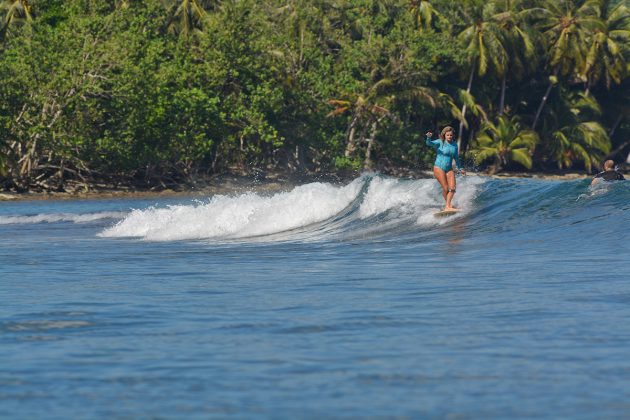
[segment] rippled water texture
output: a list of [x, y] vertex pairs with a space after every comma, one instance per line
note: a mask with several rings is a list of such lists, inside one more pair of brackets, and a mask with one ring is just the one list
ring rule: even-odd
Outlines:
[[202, 199], [98, 200], [0, 203], [0, 418], [370, 418], [374, 417], [535, 418], [628, 418], [630, 410], [630, 183], [608, 184], [592, 189], [587, 181], [500, 180], [471, 176], [460, 179], [455, 204], [465, 209], [451, 218], [434, 218], [442, 202], [435, 180], [404, 180], [375, 175], [361, 177], [346, 185], [308, 184], [280, 193], [242, 193]]

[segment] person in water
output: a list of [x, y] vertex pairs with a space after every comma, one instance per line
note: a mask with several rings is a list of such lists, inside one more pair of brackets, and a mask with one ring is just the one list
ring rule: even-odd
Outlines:
[[464, 176], [466, 172], [462, 169], [458, 154], [458, 147], [456, 141], [454, 141], [454, 129], [448, 125], [441, 130], [440, 139], [432, 140], [432, 131], [427, 131], [425, 144], [437, 150], [437, 155], [432, 172], [442, 188], [442, 194], [446, 203], [444, 211], [455, 211], [459, 209], [452, 206], [452, 200], [456, 190], [456, 182], [455, 173], [453, 167], [453, 160], [455, 160], [457, 167]]
[[597, 174], [592, 180], [591, 185], [597, 184], [600, 180], [609, 181], [625, 180], [624, 176], [616, 170], [613, 160], [608, 160], [604, 162], [603, 167], [604, 171]]

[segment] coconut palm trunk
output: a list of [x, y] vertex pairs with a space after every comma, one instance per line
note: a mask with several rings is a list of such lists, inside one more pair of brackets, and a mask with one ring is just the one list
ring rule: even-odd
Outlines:
[[345, 151], [344, 155], [346, 158], [350, 158], [354, 152], [356, 145], [355, 138], [356, 126], [358, 119], [358, 115], [355, 114], [350, 124], [348, 129], [347, 142]]
[[375, 139], [379, 126], [381, 122], [386, 116], [382, 116], [374, 121], [371, 126], [370, 136], [367, 140], [367, 145], [365, 158], [364, 163], [364, 169], [371, 169], [373, 165], [372, 166], [372, 161], [371, 157], [373, 148], [374, 147]]
[[611, 128], [609, 132], [609, 137], [611, 137], [612, 138], [617, 128], [621, 122], [623, 118], [623, 116], [624, 115], [620, 114], [615, 121]]
[[501, 85], [501, 92], [499, 108], [499, 115], [502, 115], [504, 111], [505, 104], [506, 84], [507, 75], [505, 73], [502, 78]]
[[374, 121], [371, 126], [370, 132], [370, 136], [367, 140], [367, 145], [365, 158], [364, 163], [364, 169], [371, 169], [372, 165], [371, 156], [377, 130], [378, 126], [378, 121]]
[[[461, 146], [465, 121], [465, 118], [467, 107], [465, 103], [462, 107], [461, 118], [459, 127], [457, 145], [458, 143], [458, 149], [461, 150]], [[470, 94], [473, 81], [475, 69], [475, 61], [473, 61], [466, 90], [468, 94]]]
[[550, 93], [554, 85], [554, 81], [550, 81], [545, 93], [538, 108], [532, 125], [532, 128], [534, 131], [537, 125], [542, 111], [548, 99]]

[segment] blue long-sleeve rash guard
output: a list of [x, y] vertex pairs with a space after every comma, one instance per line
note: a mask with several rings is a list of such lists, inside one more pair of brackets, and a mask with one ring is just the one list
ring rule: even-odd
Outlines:
[[437, 140], [433, 140], [427, 136], [425, 144], [437, 150], [437, 156], [434, 165], [447, 172], [453, 169], [452, 163], [453, 159], [456, 160], [457, 168], [461, 168], [461, 164], [459, 158], [457, 143], [453, 142], [450, 143], [439, 139]]

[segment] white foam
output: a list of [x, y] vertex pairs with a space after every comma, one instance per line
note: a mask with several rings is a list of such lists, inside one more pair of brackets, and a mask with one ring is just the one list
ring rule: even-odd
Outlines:
[[404, 181], [394, 178], [383, 178], [377, 177], [372, 180], [359, 210], [359, 217], [363, 219], [377, 215], [393, 209], [398, 214], [417, 214], [430, 208], [436, 208], [440, 205], [437, 199], [435, 181], [431, 180]]
[[[316, 237], [322, 234], [331, 234], [338, 229], [344, 229], [356, 218], [364, 220], [376, 216], [387, 214], [387, 218], [378, 223], [382, 226], [404, 220], [416, 221], [418, 225], [438, 225], [446, 222], [432, 215], [444, 206], [439, 186], [434, 179], [403, 180], [378, 176], [360, 177], [344, 187], [323, 183], [313, 183], [299, 186], [290, 191], [267, 196], [251, 192], [233, 196], [220, 195], [203, 202], [157, 208], [152, 208], [134, 210], [116, 224], [100, 233], [100, 237], [136, 237], [152, 241], [241, 239], [282, 233], [330, 220], [352, 204], [358, 197], [365, 182], [370, 179], [369, 186], [355, 214], [343, 220], [328, 224], [325, 230], [317, 229], [302, 231], [302, 237]], [[453, 204], [464, 209], [462, 215], [471, 209], [478, 185], [484, 182], [480, 177], [469, 176], [458, 180], [458, 190]], [[292, 232], [289, 237], [296, 236]]]
[[63, 222], [84, 223], [92, 222], [104, 219], [119, 219], [125, 216], [128, 213], [116, 212], [101, 212], [97, 213], [80, 214], [64, 213], [42, 214], [28, 216], [0, 216], [0, 225], [17, 224], [26, 224], [49, 223]]
[[[411, 181], [402, 180], [394, 178], [383, 178], [377, 177], [372, 180], [359, 210], [359, 217], [363, 219], [387, 212], [393, 212], [396, 217], [403, 215], [414, 215], [417, 219], [417, 223], [421, 225], [430, 224], [443, 224], [447, 219], [437, 219], [432, 215], [444, 207], [444, 202], [439, 185], [435, 179], [426, 179]], [[453, 205], [462, 209], [461, 215], [465, 214], [472, 209], [474, 199], [477, 193], [477, 187], [485, 182], [482, 177], [474, 176], [458, 177], [457, 192], [453, 201]]]
[[99, 234], [103, 237], [139, 237], [147, 240], [162, 241], [193, 239], [230, 239], [251, 237], [282, 232], [330, 219], [352, 203], [359, 193], [365, 179], [360, 178], [347, 185], [341, 187], [323, 183], [313, 183], [299, 186], [288, 192], [279, 193], [269, 197], [253, 193], [247, 193], [236, 196], [215, 196], [207, 202], [199, 202], [189, 205], [181, 205], [132, 211], [126, 218]]
[[432, 196], [434, 199], [435, 204], [426, 210], [421, 211], [418, 215], [416, 223], [419, 225], [441, 225], [462, 217], [470, 213], [473, 208], [473, 201], [478, 192], [478, 187], [487, 181], [482, 177], [473, 175], [457, 178], [457, 191], [453, 199], [453, 206], [459, 208], [460, 212], [451, 217], [443, 218], [438, 218], [434, 217], [434, 213], [444, 208], [444, 200], [441, 194], [441, 189], [436, 180], [430, 180], [433, 184]]

